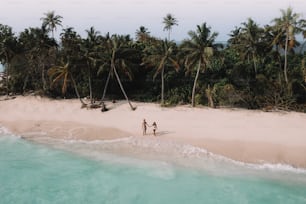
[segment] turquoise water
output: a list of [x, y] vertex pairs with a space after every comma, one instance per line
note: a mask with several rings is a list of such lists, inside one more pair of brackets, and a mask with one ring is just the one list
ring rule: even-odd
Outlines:
[[[116, 156], [108, 153], [101, 157], [91, 157], [83, 156], [66, 151], [27, 141], [1, 133], [0, 138], [0, 204], [21, 203], [71, 203], [75, 204], [79, 203], [144, 204], [169, 204], [218, 203], [222, 204], [257, 203], [287, 203], [306, 203], [306, 172], [264, 170], [241, 167], [234, 164], [220, 168], [220, 164], [209, 163], [210, 168], [202, 169], [182, 167], [165, 161], [153, 160], [145, 160]], [[216, 167], [219, 171], [211, 171]]]

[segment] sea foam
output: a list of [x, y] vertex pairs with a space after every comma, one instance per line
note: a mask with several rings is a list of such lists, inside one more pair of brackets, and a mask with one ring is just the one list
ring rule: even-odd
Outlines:
[[12, 134], [7, 128], [0, 126], [0, 135], [8, 134]]
[[[190, 167], [199, 166], [213, 171], [218, 168], [219, 170], [225, 164], [234, 168], [238, 167], [262, 171], [285, 172], [283, 173], [289, 172], [302, 174], [306, 174], [306, 169], [301, 168], [297, 168], [288, 164], [283, 164], [279, 163], [275, 164], [265, 162], [261, 162], [257, 164], [244, 162], [231, 159], [227, 157], [210, 152], [206, 149], [186, 144], [180, 144], [169, 141], [165, 141], [159, 138], [141, 138], [134, 136], [120, 138], [109, 140], [96, 140], [92, 141], [78, 140], [69, 140], [49, 138], [44, 137], [44, 138], [35, 137], [34, 140], [40, 143], [50, 144], [54, 147], [68, 150], [101, 160], [111, 160], [114, 162], [139, 164], [139, 160], [151, 160], [149, 161], [158, 160], [165, 161], [168, 163], [174, 163]], [[12, 134], [8, 129], [0, 126], [0, 135], [10, 135], [15, 137], [13, 138], [20, 138], [20, 136]], [[111, 155], [119, 153], [121, 157], [116, 159], [113, 157], [109, 159]], [[135, 161], [127, 157], [135, 157]], [[123, 155], [127, 158], [122, 159]], [[39, 132], [40, 136], [43, 133]], [[32, 134], [35, 135], [34, 131]]]
[[[211, 170], [215, 170], [215, 168], [220, 168], [224, 165], [230, 166], [234, 168], [238, 168], [242, 167], [247, 169], [263, 171], [284, 172], [289, 172], [302, 174], [306, 174], [306, 169], [301, 168], [297, 168], [288, 164], [281, 164], [279, 163], [275, 164], [264, 162], [260, 162], [256, 164], [252, 163], [248, 163], [231, 159], [227, 157], [210, 152], [206, 149], [186, 144], [180, 144], [173, 142], [167, 141], [157, 138], [146, 138], [146, 139], [130, 136], [132, 137], [128, 137], [110, 140], [98, 140], [94, 141], [74, 140], [62, 140], [63, 143], [80, 151], [86, 152], [87, 155], [91, 155], [97, 158], [104, 153], [119, 154], [127, 157], [131, 156], [139, 159], [158, 160], [165, 161], [169, 163], [173, 162], [185, 165], [191, 167], [195, 165], [201, 166], [207, 168], [213, 166]], [[127, 161], [131, 163], [131, 160]]]

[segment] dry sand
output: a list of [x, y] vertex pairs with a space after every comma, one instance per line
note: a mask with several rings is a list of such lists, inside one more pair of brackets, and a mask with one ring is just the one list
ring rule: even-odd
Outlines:
[[289, 164], [296, 167], [306, 168], [306, 114], [291, 112], [267, 112], [236, 109], [226, 109], [192, 108], [188, 106], [181, 106], [173, 108], [162, 108], [158, 104], [146, 103], [134, 103], [137, 107], [136, 111], [131, 111], [127, 103], [123, 101], [114, 104], [108, 101], [107, 106], [112, 109], [103, 113], [98, 109], [82, 109], [78, 100], [52, 100], [47, 98], [18, 96], [16, 99], [0, 101], [0, 125], [7, 127], [13, 132], [21, 135], [25, 138], [36, 137], [52, 137], [64, 139], [83, 140], [94, 140], [119, 138], [132, 136], [140, 139], [153, 138], [152, 129], [148, 129], [148, 136], [142, 137], [141, 122], [145, 118], [150, 125], [156, 120], [158, 126], [157, 137], [158, 141], [169, 141], [184, 144], [189, 144], [206, 149], [211, 152], [225, 156], [235, 160], [253, 163], [276, 163]]

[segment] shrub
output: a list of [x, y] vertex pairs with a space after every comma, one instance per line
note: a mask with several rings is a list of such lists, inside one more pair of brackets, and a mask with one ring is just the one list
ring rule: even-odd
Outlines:
[[222, 82], [214, 85], [213, 90], [213, 95], [216, 103], [220, 106], [233, 106], [241, 101], [241, 98], [235, 88], [232, 84], [225, 84]]

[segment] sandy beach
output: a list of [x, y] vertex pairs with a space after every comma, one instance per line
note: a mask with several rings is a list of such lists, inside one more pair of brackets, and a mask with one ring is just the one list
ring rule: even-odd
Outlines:
[[[211, 109], [206, 107], [192, 108], [188, 105], [169, 108], [162, 108], [158, 104], [148, 103], [132, 103], [137, 107], [136, 111], [131, 111], [128, 104], [123, 100], [116, 103], [106, 102], [107, 107], [111, 110], [102, 113], [99, 109], [82, 109], [78, 100], [59, 100], [30, 96], [19, 96], [13, 100], [0, 100], [0, 125], [25, 138], [40, 137], [48, 137], [72, 140], [103, 140], [130, 137], [134, 137], [140, 140], [152, 139], [154, 138], [160, 142], [169, 141], [181, 144], [189, 144], [238, 161], [253, 163], [289, 164], [295, 167], [306, 168], [306, 114], [291, 112], [268, 112], [237, 109]], [[156, 120], [158, 128], [156, 138], [149, 127], [147, 136], [142, 136], [141, 122], [145, 118], [150, 126]]]

